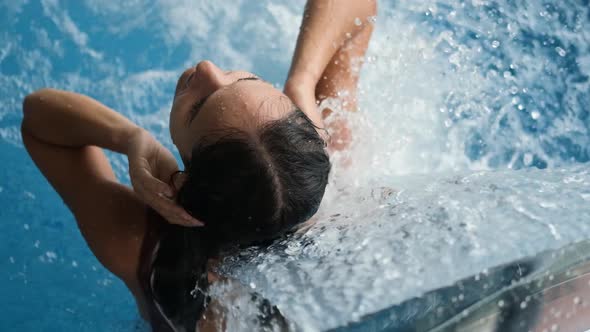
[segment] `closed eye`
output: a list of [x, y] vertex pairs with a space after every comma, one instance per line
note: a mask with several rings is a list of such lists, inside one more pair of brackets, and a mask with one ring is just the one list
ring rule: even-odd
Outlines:
[[[189, 114], [188, 125], [190, 125], [198, 113], [211, 95], [212, 95], [216, 92], [214, 92], [210, 94], [201, 99], [196, 101], [191, 107]], [[250, 76], [252, 77], [247, 77], [241, 78], [237, 80], [232, 84], [234, 84], [241, 81], [256, 81], [261, 80], [261, 79], [255, 76]]]

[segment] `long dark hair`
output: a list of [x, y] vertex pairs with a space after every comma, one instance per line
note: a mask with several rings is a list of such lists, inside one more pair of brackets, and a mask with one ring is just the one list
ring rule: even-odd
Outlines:
[[299, 224], [309, 219], [317, 210], [323, 197], [331, 165], [325, 149], [325, 143], [308, 117], [301, 110], [297, 109], [284, 118], [266, 123], [259, 128], [255, 134], [236, 130], [228, 131], [211, 142], [203, 140], [193, 148], [191, 159], [186, 168], [187, 179], [178, 191], [177, 202], [190, 214], [205, 223], [205, 227], [189, 228], [166, 223], [162, 231], [156, 256], [151, 266], [151, 291], [154, 300], [176, 331], [192, 331], [206, 308], [208, 283], [207, 272], [207, 261], [220, 253], [223, 249], [238, 245], [246, 245], [278, 237]]

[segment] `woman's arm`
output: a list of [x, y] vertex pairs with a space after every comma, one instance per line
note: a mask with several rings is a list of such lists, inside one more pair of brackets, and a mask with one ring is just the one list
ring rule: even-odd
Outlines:
[[[157, 142], [149, 140], [149, 134], [121, 115], [89, 97], [73, 93], [51, 89], [43, 89], [26, 96], [23, 105], [24, 116], [21, 126], [21, 133], [23, 142], [33, 161], [57, 192], [74, 216], [81, 232], [88, 245], [101, 264], [124, 281], [135, 296], [140, 311], [145, 319], [144, 298], [136, 276], [142, 240], [145, 232], [146, 214], [146, 203], [129, 187], [119, 183], [102, 148], [107, 148], [124, 154], [138, 149], [137, 146], [161, 147]], [[132, 144], [133, 140], [144, 144]], [[175, 166], [174, 157], [170, 156]]]
[[[369, 18], [376, 16], [376, 0], [309, 0], [306, 5], [302, 24], [288, 78], [288, 83], [302, 82], [316, 85], [322, 77], [325, 70], [336, 53], [359, 34], [366, 29], [373, 29]], [[359, 52], [361, 56], [365, 52]]]
[[[146, 206], [130, 188], [119, 183], [102, 149], [92, 143], [105, 145], [119, 151], [125, 151], [124, 137], [128, 134], [117, 131], [126, 129], [129, 124], [126, 120], [118, 124], [106, 123], [107, 119], [115, 121], [120, 118], [105, 107], [94, 101], [85, 104], [87, 97], [77, 98], [76, 94], [64, 93], [71, 97], [61, 98], [64, 94], [55, 90], [44, 89], [27, 96], [23, 104], [24, 117], [21, 126], [21, 133], [24, 145], [35, 164], [60, 196], [75, 217], [80, 231], [92, 251], [102, 265], [124, 281], [136, 297], [141, 311], [143, 300], [136, 274], [141, 244], [145, 230]], [[105, 128], [121, 128], [110, 134]], [[88, 133], [80, 132], [80, 128], [86, 128]], [[82, 114], [91, 111], [99, 114]], [[101, 132], [99, 123], [105, 131]]]
[[[288, 78], [285, 87], [285, 93], [299, 106], [304, 109], [316, 124], [322, 124], [321, 119], [329, 116], [332, 111], [326, 110], [320, 113], [316, 111], [317, 105], [322, 100], [329, 97], [338, 97], [343, 103], [343, 109], [352, 111], [356, 110], [356, 94], [358, 75], [373, 29], [373, 18], [377, 13], [377, 7], [376, 0], [310, 0], [307, 4]], [[350, 138], [345, 125], [341, 120], [329, 124], [328, 128], [332, 135], [331, 148], [338, 150], [343, 149], [346, 144], [334, 144], [338, 140]]]
[[128, 155], [129, 171], [133, 187], [141, 200], [152, 207], [170, 222], [187, 226], [202, 225], [171, 200], [163, 196], [173, 197], [174, 193], [166, 182], [171, 174], [179, 169], [172, 154], [151, 136], [147, 131], [131, 122], [127, 118], [90, 97], [75, 93], [53, 89], [41, 89], [25, 97], [23, 105], [23, 114], [22, 131], [46, 143], [62, 147], [75, 148], [90, 146], [104, 148]]
[[93, 99], [83, 95], [70, 92], [52, 89], [41, 89], [25, 97], [23, 105], [23, 116], [22, 129], [32, 134], [38, 139], [50, 144], [73, 148], [93, 145], [121, 153], [127, 153], [128, 141], [140, 128], [125, 117]]
[[[313, 91], [316, 98], [321, 99], [332, 95], [315, 94], [316, 90], [326, 90], [326, 84], [319, 83], [332, 81], [332, 85], [345, 85], [356, 90], [355, 86], [348, 86], [344, 81], [356, 80], [359, 72], [352, 65], [353, 58], [363, 57], [367, 47], [373, 27], [371, 18], [375, 16], [377, 12], [376, 0], [309, 0], [306, 5], [303, 19], [285, 89], [287, 91], [305, 90], [305, 92]], [[335, 91], [334, 87], [329, 91]], [[338, 82], [333, 82], [335, 78]]]

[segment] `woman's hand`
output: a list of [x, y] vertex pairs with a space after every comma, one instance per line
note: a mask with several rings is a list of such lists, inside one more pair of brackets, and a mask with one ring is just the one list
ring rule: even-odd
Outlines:
[[285, 86], [284, 93], [290, 98], [292, 102], [303, 110], [318, 127], [322, 128], [326, 128], [329, 134], [320, 130], [320, 134], [328, 145], [328, 151], [343, 151], [349, 146], [352, 140], [352, 135], [345, 117], [341, 114], [334, 112], [329, 108], [325, 108], [319, 113], [315, 93], [316, 86], [311, 80], [308, 84], [302, 81], [288, 80]]
[[316, 83], [312, 80], [307, 80], [294, 78], [290, 78], [285, 85], [284, 93], [290, 98], [292, 102], [307, 114], [313, 114], [317, 112], [317, 105], [315, 95], [315, 87]]
[[171, 223], [186, 226], [203, 226], [204, 224], [190, 216], [181, 206], [177, 205], [173, 199], [176, 194], [173, 190], [166, 182], [172, 174], [178, 170], [177, 162], [171, 152], [163, 146], [147, 131], [143, 129], [138, 129], [129, 138], [127, 150], [127, 154], [129, 165], [129, 173], [132, 185], [134, 190], [143, 201], [150, 206]]

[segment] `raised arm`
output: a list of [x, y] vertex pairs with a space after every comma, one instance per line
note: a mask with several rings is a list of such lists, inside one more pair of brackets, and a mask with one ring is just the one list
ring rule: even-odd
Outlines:
[[[356, 89], [358, 78], [358, 74], [373, 28], [373, 18], [377, 13], [377, 7], [376, 0], [309, 0], [306, 5], [303, 19], [289, 74], [285, 87], [285, 93], [312, 118], [316, 124], [322, 124], [322, 118], [326, 118], [330, 112], [318, 112], [316, 104], [325, 98], [338, 96], [338, 92], [345, 92], [340, 95], [343, 102], [344, 109], [354, 111], [356, 107]], [[327, 128], [333, 133], [343, 128]]]
[[[150, 205], [170, 222], [183, 225], [202, 225], [172, 201], [158, 194], [171, 189], [166, 182], [171, 173], [178, 169], [174, 156], [146, 131], [133, 123], [125, 117], [92, 98], [76, 93], [52, 89], [42, 89], [27, 96], [23, 104], [23, 120], [21, 128], [24, 135], [43, 143], [48, 147], [78, 149], [91, 146], [107, 149], [128, 155], [130, 175], [134, 190], [145, 203]], [[51, 173], [51, 177], [45, 172], [48, 179], [62, 196], [64, 195], [59, 185], [60, 181], [68, 181], [68, 174], [63, 172]], [[58, 162], [48, 157], [46, 160], [34, 160], [43, 172], [43, 166], [52, 167]], [[166, 195], [173, 196], [171, 192]]]
[[41, 89], [29, 95], [24, 99], [23, 108], [23, 130], [29, 131], [36, 137], [48, 143], [65, 147], [77, 148], [89, 145], [99, 146], [120, 153], [126, 153], [127, 142], [133, 133], [140, 128], [122, 115], [110, 109], [92, 98], [76, 93], [54, 89]]

